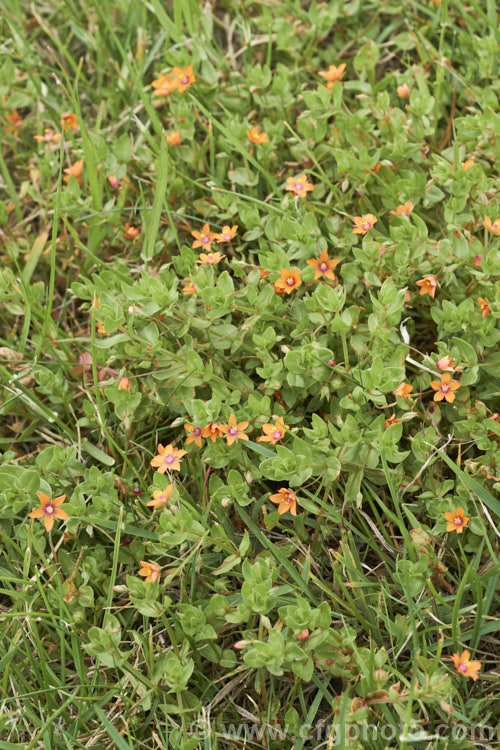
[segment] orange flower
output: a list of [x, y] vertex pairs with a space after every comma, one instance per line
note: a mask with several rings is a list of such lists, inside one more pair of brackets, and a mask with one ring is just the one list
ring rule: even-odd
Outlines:
[[186, 280], [182, 280], [183, 287], [182, 294], [188, 296], [186, 295], [196, 294], [197, 290], [192, 279], [184, 279]]
[[61, 122], [62, 122], [66, 131], [78, 128], [78, 122], [77, 115], [72, 113], [64, 113], [61, 118]]
[[296, 269], [281, 269], [281, 278], [274, 282], [274, 288], [277, 293], [284, 293], [289, 294], [302, 283], [299, 271]]
[[430, 383], [431, 388], [436, 391], [433, 400], [436, 401], [441, 401], [444, 399], [449, 403], [453, 403], [455, 399], [455, 392], [460, 386], [459, 381], [452, 380], [449, 372], [445, 372], [441, 377], [441, 382], [435, 380]]
[[482, 257], [481, 255], [477, 254], [474, 259], [473, 264], [476, 267], [481, 267]]
[[461, 163], [463, 164], [461, 165], [463, 170], [466, 171], [472, 166], [474, 165], [474, 159], [472, 158], [470, 158], [465, 161]]
[[211, 250], [211, 244], [216, 237], [216, 233], [210, 232], [210, 226], [208, 223], [204, 223], [201, 233], [195, 230], [191, 232], [191, 236], [195, 237], [195, 242], [192, 243], [192, 248], [195, 249], [201, 247], [205, 250]]
[[482, 315], [483, 318], [487, 316], [490, 312], [490, 307], [488, 301], [482, 298], [478, 298], [478, 302]]
[[259, 272], [260, 278], [261, 280], [267, 277], [270, 273], [271, 272], [262, 268], [259, 268]]
[[211, 422], [210, 424], [203, 428], [201, 433], [202, 437], [206, 438], [210, 438], [211, 442], [215, 442], [217, 438], [223, 436], [223, 432], [219, 423], [215, 422]]
[[152, 562], [140, 561], [140, 565], [143, 567], [139, 571], [138, 576], [145, 576], [145, 582], [155, 582], [160, 576], [160, 566], [156, 563]]
[[104, 327], [104, 324], [100, 321], [98, 321], [96, 325], [96, 329], [97, 333], [104, 335], [109, 336]]
[[201, 264], [214, 265], [220, 262], [226, 256], [218, 252], [212, 252], [207, 254], [205, 253], [200, 253], [199, 259], [195, 262]]
[[270, 496], [270, 501], [278, 505], [278, 512], [280, 516], [288, 511], [294, 516], [297, 516], [297, 496], [287, 488], [280, 488], [277, 493]]
[[166, 504], [170, 498], [173, 489], [173, 485], [169, 484], [165, 490], [158, 489], [154, 490], [152, 494], [154, 499], [146, 503], [146, 506], [157, 507], [161, 506]]
[[396, 396], [404, 398], [409, 397], [413, 389], [412, 385], [406, 383], [402, 383], [395, 389], [394, 393]]
[[139, 229], [133, 226], [128, 222], [125, 224], [124, 231], [124, 235], [127, 240], [133, 240], [139, 235], [140, 231]]
[[44, 492], [40, 491], [39, 494], [39, 498], [41, 507], [34, 510], [28, 514], [28, 517], [33, 518], [44, 518], [44, 523], [46, 531], [49, 532], [52, 530], [54, 523], [54, 518], [61, 520], [67, 520], [69, 517], [65, 511], [61, 510], [61, 506], [63, 505], [66, 495], [60, 496], [51, 500]]
[[402, 421], [401, 419], [397, 419], [396, 420], [395, 415], [394, 411], [390, 418], [389, 416], [385, 421], [385, 427], [387, 428], [391, 426], [392, 424], [401, 423]]
[[287, 177], [287, 184], [285, 188], [288, 191], [292, 191], [293, 193], [301, 198], [305, 198], [308, 191], [312, 191], [314, 189], [314, 185], [307, 180], [307, 176], [304, 174], [302, 174], [297, 177]]
[[155, 467], [162, 474], [169, 470], [173, 470], [180, 471], [180, 460], [188, 452], [182, 449], [176, 449], [171, 443], [165, 447], [160, 443], [158, 446], [158, 453], [151, 461], [151, 466]]
[[403, 204], [398, 205], [395, 211], [390, 211], [391, 214], [397, 216], [401, 217], [403, 216], [407, 217], [411, 214], [413, 207], [413, 203], [410, 201], [408, 201]]
[[122, 377], [119, 383], [118, 390], [124, 390], [128, 392], [130, 391], [130, 381], [128, 377]]
[[38, 142], [58, 142], [62, 137], [60, 133], [51, 133], [53, 132], [45, 128], [44, 135], [34, 135], [34, 139]]
[[228, 446], [232, 445], [236, 439], [248, 440], [249, 439], [244, 431], [249, 425], [248, 421], [237, 423], [235, 415], [231, 414], [228, 420], [228, 425], [223, 424], [219, 425], [221, 430], [226, 436]]
[[119, 182], [116, 176], [115, 175], [111, 175], [107, 177], [107, 179], [110, 185], [113, 189], [115, 189], [119, 187]]
[[358, 234], [365, 235], [374, 225], [378, 220], [373, 214], [368, 214], [361, 217], [353, 217], [354, 226], [353, 233]]
[[500, 217], [493, 222], [491, 220], [489, 216], [485, 215], [484, 219], [483, 224], [489, 231], [496, 235], [500, 235]]
[[437, 285], [437, 279], [434, 275], [429, 275], [420, 280], [416, 282], [416, 285], [420, 287], [420, 295], [424, 295], [429, 294], [431, 298], [434, 298], [435, 296]]
[[448, 371], [453, 372], [455, 368], [455, 364], [449, 355], [447, 355], [436, 362], [436, 367], [441, 371]]
[[83, 168], [84, 160], [80, 159], [73, 163], [70, 167], [63, 170], [66, 176], [62, 178], [64, 182], [68, 183], [70, 178], [73, 177], [77, 180], [78, 184], [81, 185], [81, 176]]
[[189, 435], [185, 442], [186, 446], [193, 442], [197, 445], [196, 446], [201, 448], [202, 444], [202, 429], [189, 423], [184, 424], [184, 428]]
[[183, 93], [190, 85], [197, 80], [193, 74], [193, 69], [192, 65], [188, 65], [185, 69], [178, 67], [174, 67], [171, 74], [176, 82], [176, 86], [179, 92], [179, 93]]
[[460, 656], [455, 653], [452, 656], [453, 662], [458, 672], [464, 676], [474, 679], [478, 679], [478, 673], [482, 666], [480, 661], [470, 661], [470, 653], [468, 650], [464, 650]]
[[405, 98], [409, 98], [410, 94], [410, 89], [409, 84], [405, 83], [397, 87], [397, 92], [400, 97]]
[[274, 425], [267, 423], [262, 426], [262, 430], [266, 434], [258, 438], [257, 437], [257, 442], [269, 442], [274, 445], [285, 435], [286, 431], [289, 427], [284, 422], [282, 417], [279, 417], [276, 421]]
[[470, 519], [464, 516], [464, 512], [462, 507], [458, 507], [452, 512], [445, 512], [445, 518], [448, 522], [446, 529], [447, 532], [451, 532], [455, 531], [460, 534], [462, 533], [464, 528], [468, 523]]
[[232, 226], [224, 225], [221, 233], [215, 234], [215, 238], [218, 244], [231, 241], [237, 233], [238, 226], [236, 225]]
[[160, 74], [159, 78], [152, 81], [151, 85], [155, 90], [153, 95], [162, 97], [170, 95], [178, 86], [178, 81], [171, 78], [165, 74]]
[[18, 129], [22, 124], [22, 120], [16, 108], [11, 113], [7, 113], [5, 116], [6, 120], [12, 124], [5, 126], [5, 132], [12, 132], [15, 139], [18, 137]]
[[327, 71], [319, 71], [318, 75], [322, 76], [327, 82], [326, 86], [329, 91], [332, 91], [334, 82], [338, 81], [340, 82], [344, 74], [346, 67], [345, 63], [338, 66], [330, 65]]
[[327, 250], [323, 250], [318, 259], [310, 259], [305, 262], [315, 269], [315, 280], [317, 280], [323, 276], [333, 281], [338, 277], [333, 273], [333, 269], [340, 263], [340, 260], [332, 259], [329, 258]]
[[266, 132], [259, 132], [259, 128], [253, 127], [249, 130], [245, 130], [248, 138], [252, 144], [262, 144], [268, 142], [268, 136]]
[[165, 138], [169, 146], [176, 146], [181, 145], [181, 138], [180, 133], [178, 130], [174, 130], [167, 133], [165, 134]]

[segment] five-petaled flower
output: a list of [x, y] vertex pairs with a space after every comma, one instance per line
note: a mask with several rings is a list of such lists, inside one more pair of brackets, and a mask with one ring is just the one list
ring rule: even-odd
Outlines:
[[164, 489], [165, 490], [159, 489], [154, 490], [152, 494], [154, 499], [146, 503], [147, 506], [155, 507], [159, 507], [165, 505], [169, 500], [173, 489], [173, 485], [171, 484]]
[[474, 160], [473, 158], [469, 158], [461, 164], [463, 170], [466, 171], [472, 166], [474, 165]]
[[393, 424], [401, 423], [402, 421], [401, 419], [397, 419], [394, 412], [393, 413], [390, 417], [385, 420], [385, 428], [389, 427]]
[[196, 446], [201, 448], [202, 444], [202, 428], [201, 428], [190, 423], [185, 423], [184, 428], [188, 434], [188, 436], [185, 442], [186, 446], [193, 442], [194, 442]]
[[231, 414], [228, 420], [228, 425], [220, 424], [220, 429], [226, 437], [227, 445], [231, 446], [236, 439], [249, 440], [248, 435], [246, 435], [244, 431], [249, 425], [248, 421], [237, 423], [235, 415]]
[[289, 294], [302, 283], [299, 271], [296, 269], [281, 269], [281, 278], [274, 282], [274, 289], [277, 293], [282, 294], [284, 293]]
[[445, 356], [438, 360], [436, 363], [437, 368], [441, 371], [446, 371], [453, 372], [455, 369], [455, 364], [449, 355], [445, 355]]
[[74, 177], [77, 181], [80, 186], [81, 182], [81, 176], [83, 168], [84, 160], [80, 159], [75, 162], [67, 168], [63, 170], [66, 176], [63, 177], [63, 182], [68, 183], [71, 177]]
[[16, 108], [12, 112], [5, 115], [6, 119], [10, 124], [5, 127], [5, 132], [12, 132], [15, 139], [18, 137], [18, 129], [22, 124], [22, 120]]
[[460, 656], [456, 652], [451, 657], [458, 673], [466, 677], [470, 677], [473, 679], [478, 679], [478, 673], [481, 669], [481, 661], [470, 660], [470, 653], [468, 650], [464, 650]]
[[202, 437], [209, 438], [213, 442], [215, 442], [217, 438], [223, 436], [222, 425], [216, 422], [212, 422], [202, 429]]
[[193, 74], [193, 69], [192, 65], [188, 65], [185, 69], [178, 67], [174, 67], [170, 75], [171, 75], [176, 83], [176, 87], [179, 93], [183, 93], [192, 83], [196, 82], [196, 78]]
[[412, 211], [413, 207], [413, 203], [411, 201], [407, 201], [403, 204], [399, 204], [395, 211], [390, 211], [391, 214], [400, 217], [409, 217]]
[[152, 562], [140, 561], [141, 568], [138, 574], [139, 576], [143, 576], [146, 582], [155, 582], [160, 576], [160, 566], [156, 563]]
[[54, 133], [46, 128], [43, 135], [37, 135], [39, 134], [34, 135], [34, 139], [39, 142], [53, 142], [58, 143], [61, 138], [61, 133]]
[[346, 68], [346, 64], [341, 64], [338, 66], [330, 65], [327, 71], [318, 71], [318, 75], [322, 77], [327, 81], [326, 88], [331, 92], [336, 81], [340, 82], [344, 74]]
[[459, 507], [452, 511], [444, 513], [445, 518], [448, 523], [446, 529], [447, 532], [451, 532], [455, 531], [460, 534], [462, 533], [464, 528], [469, 522], [470, 518], [465, 517], [463, 508]]
[[158, 453], [151, 461], [151, 466], [157, 469], [160, 473], [164, 473], [168, 470], [172, 471], [173, 470], [180, 471], [180, 460], [188, 452], [182, 449], [177, 449], [171, 444], [164, 447], [161, 443], [158, 446]]
[[262, 436], [257, 438], [257, 442], [269, 442], [274, 445], [284, 436], [288, 427], [284, 422], [282, 417], [279, 417], [274, 424], [267, 423], [262, 425], [262, 430], [265, 434]]
[[199, 259], [196, 260], [196, 263], [208, 265], [214, 265], [220, 262], [226, 256], [218, 252], [212, 252], [208, 253], [200, 253]]
[[216, 233], [210, 231], [210, 225], [206, 222], [203, 227], [201, 232], [194, 230], [190, 233], [196, 240], [192, 243], [192, 248], [195, 249], [201, 247], [205, 250], [211, 251], [211, 244], [216, 237]]
[[168, 75], [164, 74], [161, 74], [158, 79], [153, 80], [151, 84], [154, 90], [154, 95], [162, 97], [170, 95], [177, 87], [177, 81], [173, 79]]
[[353, 233], [358, 234], [365, 235], [374, 225], [378, 220], [375, 216], [371, 214], [366, 214], [368, 215], [353, 217]]
[[455, 392], [461, 386], [459, 381], [452, 380], [451, 376], [449, 372], [444, 372], [441, 378], [441, 382], [435, 380], [430, 383], [431, 388], [436, 391], [433, 398], [434, 401], [441, 401], [444, 399], [449, 403], [453, 403], [455, 399]]
[[101, 321], [97, 321], [96, 325], [96, 329], [97, 333], [108, 336], [110, 335], [106, 332], [104, 325]]
[[78, 119], [76, 114], [65, 112], [61, 117], [61, 122], [63, 123], [65, 131], [79, 128], [78, 127]]
[[437, 285], [437, 279], [434, 275], [429, 275], [420, 280], [416, 282], [416, 285], [420, 287], [420, 295], [424, 295], [429, 294], [431, 298], [434, 298], [435, 296]]
[[252, 144], [259, 144], [268, 143], [268, 136], [266, 132], [260, 132], [259, 128], [254, 126], [249, 130], [245, 130], [248, 138]]
[[489, 303], [486, 299], [480, 298], [478, 298], [477, 302], [478, 302], [481, 312], [483, 318], [487, 316], [490, 312], [490, 307]]
[[165, 138], [167, 142], [168, 145], [172, 146], [176, 146], [181, 145], [181, 138], [180, 133], [178, 130], [174, 130], [167, 133], [165, 134]]
[[323, 250], [318, 259], [310, 259], [305, 262], [315, 269], [315, 280], [317, 280], [323, 276], [328, 279], [335, 281], [337, 277], [332, 270], [340, 263], [340, 260], [332, 259], [329, 258], [327, 250]]
[[183, 295], [189, 295], [196, 294], [197, 290], [195, 285], [192, 279], [186, 279], [182, 280], [183, 287], [182, 291]]
[[305, 198], [308, 191], [312, 191], [314, 189], [314, 185], [307, 180], [307, 176], [304, 174], [302, 174], [297, 177], [287, 177], [287, 183], [285, 189], [292, 192], [297, 196], [301, 198]]
[[224, 225], [221, 233], [214, 234], [214, 237], [219, 245], [224, 242], [229, 242], [233, 239], [237, 232], [238, 226], [234, 224], [231, 228], [229, 225]]
[[413, 386], [404, 382], [395, 389], [394, 394], [399, 397], [405, 398], [409, 397], [413, 390]]
[[495, 235], [500, 235], [500, 217], [492, 222], [489, 216], [485, 215], [484, 219], [483, 224], [487, 229]]
[[124, 231], [124, 235], [127, 240], [133, 240], [139, 235], [140, 231], [139, 229], [133, 226], [128, 222], [125, 224]]
[[400, 97], [404, 98], [408, 98], [410, 95], [410, 88], [408, 84], [407, 83], [403, 83], [403, 84], [397, 87], [397, 92]]
[[280, 516], [288, 511], [294, 516], [297, 516], [297, 496], [287, 488], [280, 488], [277, 493], [270, 495], [270, 501], [278, 505], [278, 512]]
[[69, 516], [61, 507], [65, 501], [66, 495], [60, 496], [51, 500], [44, 492], [40, 491], [39, 494], [39, 498], [41, 507], [34, 510], [28, 514], [28, 517], [33, 518], [43, 518], [46, 531], [49, 532], [52, 530], [54, 523], [54, 518], [61, 520], [67, 520]]

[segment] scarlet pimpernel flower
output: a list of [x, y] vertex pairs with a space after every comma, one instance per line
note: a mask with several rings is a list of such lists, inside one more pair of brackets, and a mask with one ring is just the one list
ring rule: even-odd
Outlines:
[[254, 126], [249, 130], [245, 130], [248, 138], [252, 144], [259, 144], [268, 143], [268, 136], [266, 132], [260, 132], [259, 128]]
[[83, 168], [84, 160], [80, 159], [75, 162], [67, 168], [63, 170], [66, 176], [62, 178], [64, 182], [68, 183], [70, 178], [73, 177], [77, 180], [78, 184], [81, 185], [81, 176]]
[[139, 229], [133, 226], [128, 222], [125, 224], [124, 231], [124, 235], [127, 240], [133, 240], [139, 235], [140, 231]]
[[69, 516], [61, 507], [65, 501], [66, 495], [60, 496], [51, 500], [44, 492], [40, 491], [39, 494], [39, 499], [41, 507], [34, 510], [28, 514], [28, 517], [38, 519], [43, 518], [46, 531], [49, 532], [52, 530], [54, 523], [54, 518], [61, 520], [67, 520]]
[[397, 419], [394, 412], [393, 413], [390, 417], [385, 420], [385, 427], [387, 428], [391, 426], [393, 424], [401, 423], [402, 421], [401, 419]]
[[403, 83], [403, 84], [397, 87], [397, 92], [400, 97], [404, 98], [408, 98], [410, 95], [410, 88], [408, 84], [407, 83]]
[[186, 446], [193, 442], [194, 442], [196, 446], [201, 448], [202, 444], [202, 428], [201, 428], [190, 423], [185, 423], [184, 428], [188, 434], [188, 436], [185, 442]]
[[456, 653], [453, 654], [451, 658], [459, 674], [474, 679], [478, 679], [478, 673], [481, 669], [482, 666], [480, 661], [470, 660], [470, 653], [468, 650], [464, 650], [460, 656]]
[[465, 517], [463, 508], [459, 507], [452, 511], [444, 513], [445, 518], [448, 522], [446, 529], [447, 532], [456, 532], [460, 534], [464, 531], [463, 530], [470, 520], [471, 518]]
[[53, 142], [57, 143], [62, 137], [60, 133], [54, 133], [46, 128], [43, 135], [37, 135], [39, 134], [34, 135], [34, 139], [38, 142]]
[[281, 515], [289, 511], [293, 516], [297, 516], [297, 496], [287, 488], [280, 488], [277, 493], [270, 495], [270, 501], [278, 505], [278, 513]]
[[183, 287], [182, 291], [183, 295], [189, 295], [196, 294], [197, 290], [195, 285], [192, 279], [186, 279], [182, 281]]
[[274, 424], [268, 423], [262, 425], [262, 430], [265, 434], [257, 438], [257, 442], [269, 442], [275, 445], [286, 433], [288, 426], [284, 422], [282, 417], [279, 417]]
[[78, 119], [76, 114], [67, 112], [61, 116], [61, 122], [63, 123], [65, 131], [73, 130], [78, 128]]
[[14, 138], [18, 138], [18, 129], [22, 124], [22, 120], [16, 108], [13, 111], [5, 115], [6, 119], [10, 124], [5, 127], [5, 132], [12, 132]]
[[474, 165], [474, 160], [473, 158], [469, 158], [461, 164], [463, 170], [466, 171], [472, 166]]
[[108, 175], [107, 179], [110, 185], [113, 189], [117, 189], [119, 186], [119, 181], [116, 176], [117, 175]]
[[281, 278], [274, 282], [274, 288], [277, 293], [284, 294], [282, 293], [289, 294], [297, 288], [302, 283], [299, 271], [296, 269], [281, 269]]
[[165, 74], [161, 74], [158, 79], [153, 80], [151, 84], [154, 90], [154, 96], [164, 97], [169, 95], [176, 89], [178, 84], [176, 80]]
[[306, 174], [302, 174], [297, 177], [287, 177], [287, 183], [285, 189], [292, 192], [297, 196], [301, 198], [305, 198], [308, 191], [312, 191], [314, 189], [314, 185], [308, 181]]
[[214, 235], [214, 237], [219, 245], [224, 242], [229, 242], [233, 239], [237, 232], [238, 226], [234, 224], [231, 228], [228, 224], [222, 227], [222, 232]]
[[237, 423], [235, 415], [231, 414], [228, 420], [228, 425], [221, 424], [220, 429], [225, 436], [227, 441], [227, 445], [232, 445], [235, 440], [239, 439], [244, 440], [249, 440], [248, 435], [246, 435], [244, 431], [249, 425], [248, 421]]
[[177, 449], [171, 444], [164, 447], [161, 443], [158, 446], [158, 453], [151, 461], [151, 466], [157, 469], [160, 473], [164, 473], [168, 470], [173, 471], [171, 470], [180, 471], [180, 462], [182, 457], [188, 452], [182, 449]]
[[435, 297], [437, 285], [437, 279], [434, 275], [429, 275], [418, 281], [416, 283], [420, 288], [420, 295], [430, 295], [431, 299]]
[[191, 64], [185, 67], [187, 68], [174, 67], [170, 74], [176, 83], [176, 87], [179, 93], [183, 93], [192, 83], [196, 82], [196, 78], [193, 73], [193, 68]]
[[201, 232], [194, 230], [190, 234], [196, 239], [192, 244], [192, 248], [195, 249], [201, 247], [205, 250], [210, 251], [212, 242], [216, 237], [216, 233], [210, 231], [210, 225], [207, 223], [205, 223], [202, 228]]
[[436, 363], [437, 368], [441, 371], [446, 371], [453, 372], [455, 369], [455, 364], [449, 355], [445, 355], [445, 356], [438, 360]]
[[410, 395], [413, 390], [413, 386], [407, 383], [402, 383], [395, 389], [394, 394], [399, 397], [405, 398], [410, 396]]
[[449, 403], [453, 403], [455, 399], [455, 392], [461, 386], [459, 381], [452, 380], [451, 376], [449, 372], [445, 372], [441, 377], [441, 382], [435, 380], [430, 383], [431, 388], [436, 391], [433, 400], [436, 401], [441, 401], [444, 399]]
[[324, 276], [326, 278], [330, 280], [335, 281], [337, 278], [333, 271], [333, 270], [340, 262], [340, 260], [329, 258], [327, 250], [323, 250], [318, 259], [310, 259], [305, 262], [315, 269], [315, 280], [317, 280]]
[[202, 437], [208, 438], [213, 442], [215, 442], [217, 438], [223, 436], [223, 432], [221, 428], [222, 427], [219, 423], [215, 422], [211, 422], [211, 423], [202, 429]]
[[400, 217], [409, 217], [412, 211], [413, 207], [413, 203], [411, 201], [407, 201], [403, 204], [399, 204], [395, 210], [389, 212], [393, 215]]
[[353, 233], [358, 234], [365, 235], [374, 225], [378, 220], [373, 214], [369, 214], [359, 217], [353, 217]]
[[173, 489], [173, 485], [169, 484], [164, 490], [158, 489], [154, 490], [152, 494], [153, 496], [153, 500], [147, 502], [146, 505], [153, 507], [160, 507], [167, 504], [170, 498]]
[[176, 146], [181, 145], [181, 138], [180, 133], [177, 129], [173, 131], [169, 131], [171, 132], [165, 134], [165, 138], [169, 146]]
[[500, 217], [496, 219], [492, 222], [489, 216], [485, 215], [484, 219], [483, 224], [487, 229], [495, 235], [500, 235]]
[[212, 252], [208, 253], [200, 253], [199, 259], [196, 260], [196, 263], [207, 265], [215, 265], [221, 261], [226, 256], [218, 252]]
[[319, 71], [318, 74], [326, 80], [326, 88], [330, 91], [332, 91], [334, 83], [338, 80], [340, 82], [344, 74], [346, 68], [346, 64], [341, 64], [338, 66], [330, 65], [327, 71]]
[[153, 562], [140, 561], [141, 568], [138, 573], [139, 576], [143, 576], [146, 582], [155, 582], [160, 576], [161, 571], [160, 567], [157, 563]]
[[486, 299], [480, 298], [478, 298], [477, 302], [478, 302], [483, 319], [484, 318], [491, 312], [489, 303]]

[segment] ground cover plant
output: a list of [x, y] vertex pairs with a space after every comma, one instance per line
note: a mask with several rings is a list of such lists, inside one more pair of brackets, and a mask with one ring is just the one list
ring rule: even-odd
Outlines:
[[1, 157], [0, 162], [0, 411], [0, 748], [205, 748], [493, 748], [498, 746], [500, 468], [499, 221], [498, 17], [492, 0], [399, 2], [266, 0], [220, 1], [55, 0], [35, 3], [2, 2], [0, 78]]

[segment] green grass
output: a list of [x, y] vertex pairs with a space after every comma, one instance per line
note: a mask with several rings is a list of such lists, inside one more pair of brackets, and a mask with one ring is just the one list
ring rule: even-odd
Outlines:
[[[498, 748], [500, 537], [499, 230], [487, 224], [499, 218], [498, 15], [494, 2], [302, 2], [295, 0], [136, 2], [54, 0], [34, 5], [18, 0], [1, 4], [0, 117], [3, 125], [0, 170], [0, 750], [91, 748], [203, 750], [345, 748], [458, 750], [475, 747]], [[226, 256], [213, 266], [203, 265], [192, 235], [207, 223], [213, 233], [237, 224], [236, 238], [211, 247]], [[185, 425], [227, 424], [232, 413], [249, 438], [186, 443]], [[67, 520], [57, 519], [51, 532], [28, 514], [39, 506], [39, 493], [66, 497]], [[439, 360], [449, 355], [459, 387], [453, 403], [434, 401]], [[159, 98], [152, 82], [190, 64], [197, 81]], [[160, 444], [186, 450], [179, 471], [162, 474], [150, 466]], [[477, 681], [459, 674], [450, 657], [466, 649], [482, 664]], [[281, 513], [269, 498], [282, 487], [297, 495], [297, 515]], [[334, 279], [316, 276], [309, 262], [325, 251], [338, 262]], [[298, 269], [302, 283], [288, 295], [275, 292], [282, 269]], [[303, 175], [315, 188], [302, 200], [286, 190], [287, 178]], [[461, 507], [468, 519], [462, 534], [446, 531], [445, 513]], [[264, 427], [281, 417], [287, 429], [277, 444], [259, 441]], [[319, 72], [344, 63], [347, 69], [329, 92]], [[353, 233], [353, 218], [371, 214], [378, 219], [364, 236]], [[142, 561], [157, 563], [162, 573], [153, 583], [138, 575]], [[164, 509], [146, 505], [171, 483], [175, 487]], [[421, 294], [417, 282], [432, 275], [437, 281], [434, 297]], [[61, 115], [76, 113], [79, 127], [62, 131]], [[256, 125], [269, 141], [252, 145], [246, 133]], [[58, 142], [36, 142], [46, 129], [62, 135]], [[64, 171], [83, 159], [80, 183]], [[403, 382], [413, 386], [408, 398], [393, 394]], [[410, 200], [410, 217], [391, 213]], [[180, 146], [166, 143], [171, 131], [180, 131]], [[403, 82], [410, 86], [409, 99], [397, 94]], [[135, 238], [126, 237], [125, 224], [140, 230]], [[197, 293], [182, 294], [190, 280]]]

